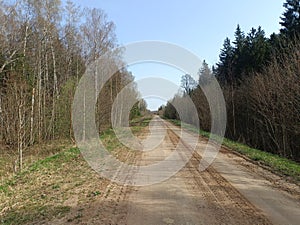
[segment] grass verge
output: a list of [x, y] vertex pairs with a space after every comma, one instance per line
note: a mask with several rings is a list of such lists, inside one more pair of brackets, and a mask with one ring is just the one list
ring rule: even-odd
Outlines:
[[41, 221], [48, 220], [54, 217], [59, 217], [70, 211], [70, 207], [63, 204], [65, 198], [57, 198], [55, 197], [63, 194], [58, 192], [65, 183], [62, 177], [67, 177], [71, 167], [79, 161], [80, 155], [79, 149], [75, 148], [71, 148], [69, 149], [35, 162], [27, 167], [21, 172], [6, 180], [2, 180], [0, 184], [0, 224], [27, 224], [33, 221]]
[[[53, 145], [53, 149], [47, 149], [47, 153], [51, 150], [55, 151], [52, 156], [47, 156], [28, 165], [26, 164], [23, 171], [7, 178], [1, 176], [0, 185], [0, 224], [6, 225], [10, 224], [41, 224], [45, 221], [51, 221], [56, 218], [64, 217], [69, 212], [75, 208], [79, 214], [82, 206], [94, 201], [101, 196], [109, 182], [108, 180], [101, 177], [94, 171], [90, 167], [83, 158], [78, 148], [72, 147], [56, 150], [57, 146]], [[124, 147], [118, 140], [112, 129], [109, 129], [101, 134], [100, 139], [112, 153], [123, 154]], [[152, 118], [139, 118], [132, 121], [132, 131], [135, 135], [139, 134], [141, 130], [147, 127]], [[80, 218], [76, 219], [80, 224]]]
[[[125, 146], [120, 142], [115, 134], [115, 131], [111, 128], [110, 128], [101, 133], [100, 138], [102, 142], [108, 151], [112, 151], [118, 148], [125, 148]], [[138, 135], [141, 131], [141, 130], [146, 128], [149, 124], [152, 118], [151, 116], [148, 116], [144, 117], [139, 117], [134, 119], [130, 121], [130, 128], [132, 132], [134, 135]], [[125, 135], [123, 137], [123, 138], [127, 138], [125, 137], [129, 134], [126, 132], [125, 132], [122, 134], [122, 132], [118, 135]]]
[[[277, 155], [273, 154], [247, 146], [247, 145], [236, 142], [224, 137], [222, 145], [234, 151], [239, 153], [256, 162], [270, 168], [270, 170], [278, 174], [288, 176], [294, 180], [298, 182], [300, 181], [300, 164], [288, 159], [281, 157]], [[199, 134], [204, 137], [210, 138], [211, 134], [207, 132], [197, 129], [191, 125], [185, 123], [181, 123], [181, 121], [175, 120], [168, 120], [175, 125]]]

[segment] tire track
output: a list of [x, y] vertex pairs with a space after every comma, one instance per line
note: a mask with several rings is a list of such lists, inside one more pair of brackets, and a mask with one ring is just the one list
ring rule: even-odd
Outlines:
[[[218, 221], [223, 224], [272, 224], [263, 214], [261, 210], [258, 209], [253, 205], [237, 190], [223, 177], [211, 166], [201, 173], [198, 168], [202, 157], [196, 152], [193, 152], [190, 160], [180, 173], [186, 174], [190, 173], [190, 177], [194, 178], [191, 180], [186, 180], [188, 186], [196, 195], [200, 192], [207, 201], [208, 205], [207, 207], [214, 211], [218, 217]], [[192, 151], [184, 140], [181, 140], [177, 133], [172, 128], [169, 124], [166, 124], [170, 138], [174, 145], [175, 146], [181, 143], [184, 147], [190, 151]], [[183, 151], [181, 154], [183, 161], [185, 156]]]

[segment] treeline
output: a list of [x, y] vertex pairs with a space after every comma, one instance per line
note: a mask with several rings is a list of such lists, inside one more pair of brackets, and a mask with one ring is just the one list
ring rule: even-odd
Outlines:
[[[12, 157], [18, 158], [17, 162], [21, 169], [23, 151], [29, 146], [47, 140], [52, 140], [58, 138], [72, 138], [71, 109], [75, 88], [88, 65], [95, 60], [108, 52], [112, 59], [109, 68], [113, 71], [117, 71], [104, 87], [98, 100], [97, 124], [100, 131], [110, 126], [111, 106], [117, 94], [124, 86], [133, 81], [133, 76], [126, 69], [116, 70], [117, 66], [122, 65], [120, 51], [117, 47], [114, 22], [108, 21], [106, 14], [100, 9], [82, 9], [69, 1], [63, 5], [60, 0], [20, 0], [15, 2], [9, 1], [0, 1], [0, 129], [0, 149], [4, 147], [11, 149]], [[136, 88], [132, 85], [132, 91], [138, 100]], [[135, 106], [135, 113], [139, 113]]]
[[199, 72], [199, 81], [194, 81], [190, 75], [185, 75], [182, 81], [191, 80], [187, 82], [181, 82], [184, 92], [183, 96], [176, 96], [165, 107], [164, 115], [169, 118], [179, 118], [171, 102], [184, 99], [187, 94], [191, 97], [198, 110], [201, 128], [210, 131], [210, 116], [208, 104], [199, 84], [209, 82], [209, 77], [215, 76], [221, 85], [225, 98], [227, 110], [227, 122], [226, 137], [272, 153], [292, 159], [300, 162], [300, 38], [300, 0], [287, 0], [284, 4], [285, 11], [281, 18], [282, 28], [278, 34], [273, 33], [268, 39], [261, 27], [254, 28], [246, 35], [238, 25], [233, 42], [228, 38], [225, 39], [219, 58], [219, 62], [212, 69], [204, 62]]

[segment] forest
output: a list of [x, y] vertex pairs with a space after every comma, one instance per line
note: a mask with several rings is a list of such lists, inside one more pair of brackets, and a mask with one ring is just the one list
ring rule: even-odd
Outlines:
[[300, 156], [300, 0], [287, 0], [283, 5], [284, 11], [280, 18], [281, 29], [279, 33], [274, 33], [267, 38], [262, 27], [253, 28], [246, 34], [238, 24], [234, 36], [234, 41], [226, 37], [219, 56], [219, 62], [211, 68], [205, 61], [198, 72], [199, 80], [195, 80], [191, 75], [187, 74], [182, 77], [181, 87], [184, 93], [177, 95], [165, 106], [160, 108], [163, 112], [165, 117], [171, 119], [179, 119], [176, 110], [172, 104], [179, 101], [184, 102], [186, 97], [190, 97], [197, 108], [201, 127], [204, 131], [210, 131], [211, 120], [209, 106], [200, 85], [208, 85], [212, 76], [216, 77], [222, 88], [226, 104], [227, 116], [227, 125], [225, 137], [248, 145], [252, 147], [285, 157], [300, 162]]
[[[204, 30], [211, 37], [214, 30], [223, 33], [219, 18], [214, 18], [218, 27], [203, 14], [197, 19], [191, 9], [214, 9], [214, 15], [236, 9], [240, 12], [250, 11], [244, 4], [196, 1], [185, 2], [175, 1], [125, 1], [27, 0], [0, 0], [0, 224], [180, 224], [299, 224], [300, 218], [300, 45], [300, 0], [284, 0], [283, 13], [279, 17], [281, 29], [268, 37], [262, 27], [257, 27], [245, 32], [242, 24], [237, 26], [232, 40], [226, 38], [220, 52], [211, 53], [220, 57], [214, 66], [160, 45], [142, 50], [134, 47], [134, 54], [128, 54], [128, 45], [121, 46], [122, 41], [144, 37], [168, 37], [166, 41], [172, 41], [172, 30], [186, 38], [186, 46], [194, 40], [192, 47], [196, 50], [198, 46], [209, 45], [208, 57], [212, 45], [198, 38], [196, 30], [203, 31], [203, 23], [208, 24], [210, 31]], [[144, 72], [165, 79], [181, 78], [181, 86], [172, 87], [147, 81], [147, 95], [139, 83]], [[187, 75], [179, 67], [152, 58], [163, 53], [196, 73]], [[166, 104], [152, 112], [147, 109], [147, 102], [152, 110], [150, 98], [157, 101], [157, 108], [165, 100]], [[259, 1], [255, 2], [249, 1], [249, 5], [267, 14]], [[162, 90], [169, 101], [152, 94], [152, 90]], [[216, 125], [226, 125], [225, 138], [219, 136], [224, 130]], [[144, 66], [134, 68], [127, 58]], [[236, 13], [232, 30], [240, 19]], [[163, 66], [161, 71], [156, 72], [155, 63]], [[90, 8], [91, 4], [107, 10], [109, 16], [101, 8]], [[214, 144], [223, 140], [221, 149]], [[222, 115], [217, 122], [214, 114]], [[170, 73], [164, 66], [173, 67]], [[191, 25], [190, 30], [181, 29]], [[242, 12], [241, 17], [248, 19]]]
[[[107, 19], [107, 16], [103, 10], [99, 9], [80, 8], [70, 1], [64, 4], [59, 0], [49, 0], [45, 1], [35, 0], [23, 0], [21, 1], [0, 1], [0, 131], [0, 146], [3, 151], [9, 154], [17, 171], [22, 169], [24, 153], [28, 147], [47, 141], [58, 139], [73, 139], [71, 119], [72, 102], [76, 87], [86, 68], [92, 62], [105, 54], [110, 56], [111, 65], [107, 66], [113, 71], [117, 71], [105, 85], [98, 98], [96, 116], [96, 122], [100, 132], [110, 127], [110, 120], [111, 106], [118, 92], [125, 86], [134, 80], [133, 75], [123, 67], [121, 56], [122, 50], [118, 47], [115, 31], [115, 24]], [[138, 101], [139, 94], [132, 84], [132, 93]], [[132, 110], [132, 117], [139, 112], [137, 103]], [[119, 70], [115, 68], [124, 68]]]
[[[72, 119], [72, 105], [74, 93], [79, 81], [89, 64], [107, 53], [111, 58], [109, 68], [113, 71], [120, 68], [105, 85], [98, 98], [96, 122], [100, 133], [110, 126], [111, 109], [115, 98], [122, 88], [134, 81], [133, 75], [126, 68], [122, 59], [122, 49], [118, 44], [115, 32], [115, 24], [108, 20], [106, 13], [100, 9], [82, 8], [69, 1], [64, 4], [59, 0], [24, 0], [20, 1], [0, 1], [0, 148], [11, 156], [15, 170], [22, 170], [24, 152], [31, 146], [49, 141], [63, 138], [73, 140]], [[300, 162], [300, 29], [300, 0], [287, 0], [284, 4], [285, 11], [280, 17], [281, 30], [267, 38], [262, 27], [253, 28], [246, 34], [238, 24], [232, 40], [226, 38], [219, 56], [219, 62], [211, 68], [205, 61], [199, 70], [199, 79], [195, 81], [189, 73], [182, 77], [183, 95], [177, 95], [162, 109], [166, 118], [179, 119], [172, 102], [177, 101], [184, 102], [186, 96], [190, 96], [198, 110], [201, 129], [210, 131], [211, 118], [207, 101], [199, 85], [209, 83], [210, 77], [215, 76], [221, 85], [226, 102], [227, 116], [226, 137], [253, 147]], [[141, 105], [145, 111], [145, 102], [141, 100], [136, 86], [132, 84], [132, 93], [138, 102], [144, 102], [133, 107], [131, 118], [141, 113]]]

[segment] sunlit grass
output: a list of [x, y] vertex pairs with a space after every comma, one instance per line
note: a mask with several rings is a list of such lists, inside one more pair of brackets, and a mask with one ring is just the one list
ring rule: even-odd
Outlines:
[[[241, 154], [244, 155], [250, 159], [261, 164], [269, 167], [274, 172], [280, 173], [280, 174], [292, 177], [293, 178], [298, 181], [300, 181], [300, 164], [298, 163], [283, 157], [250, 147], [244, 144], [238, 143], [224, 137], [222, 145], [228, 148]], [[169, 120], [174, 124], [188, 130], [193, 132], [198, 133], [203, 137], [210, 138], [211, 134], [208, 132], [197, 129], [191, 125], [182, 122], [177, 120]]]

